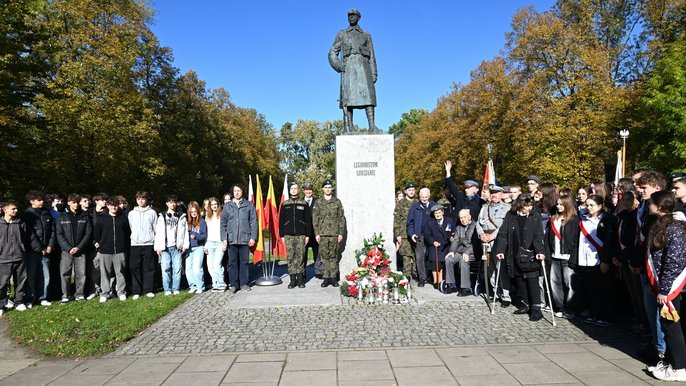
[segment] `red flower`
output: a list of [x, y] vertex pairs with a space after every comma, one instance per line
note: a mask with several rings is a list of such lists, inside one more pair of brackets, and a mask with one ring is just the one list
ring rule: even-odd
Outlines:
[[358, 295], [359, 291], [357, 287], [355, 286], [349, 286], [348, 289], [348, 294], [353, 297]]
[[382, 264], [387, 265], [388, 265], [388, 260], [387, 259], [383, 259]]

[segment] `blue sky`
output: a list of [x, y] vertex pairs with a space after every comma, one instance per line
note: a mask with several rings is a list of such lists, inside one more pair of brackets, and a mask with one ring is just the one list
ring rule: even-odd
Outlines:
[[[549, 9], [555, 2], [550, 0], [429, 1], [421, 4], [417, 1], [402, 0], [390, 1], [252, 1], [200, 0], [192, 2], [177, 0], [153, 0], [151, 4], [156, 12], [152, 29], [163, 45], [172, 48], [176, 65], [183, 72], [194, 69], [209, 88], [225, 87], [237, 105], [257, 109], [278, 131], [285, 122], [295, 123], [298, 119], [323, 121], [341, 119], [343, 114], [338, 107], [339, 75], [328, 65], [327, 54], [337, 32], [347, 26], [347, 11], [351, 8], [358, 8], [362, 15], [360, 26], [372, 34], [378, 66], [376, 125], [383, 130], [399, 120], [402, 113], [414, 108], [433, 109], [440, 97], [450, 92], [453, 83], [467, 83], [472, 70], [485, 60], [491, 59], [503, 49], [512, 16], [518, 9], [530, 5], [541, 11]], [[355, 123], [362, 127], [368, 126], [363, 110], [355, 110]]]

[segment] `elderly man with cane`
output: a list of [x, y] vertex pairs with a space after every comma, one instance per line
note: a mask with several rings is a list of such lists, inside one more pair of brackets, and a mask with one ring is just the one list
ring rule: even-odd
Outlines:
[[[483, 244], [484, 255], [490, 253], [495, 239], [506, 215], [511, 207], [502, 201], [503, 191], [502, 187], [494, 185], [489, 185], [488, 188], [490, 192], [489, 202], [481, 208], [476, 224], [476, 231], [479, 238]], [[494, 292], [494, 300], [499, 297], [503, 308], [509, 307], [511, 302], [510, 291], [510, 283], [508, 275], [498, 275], [502, 263], [498, 261], [494, 264], [490, 264], [487, 270], [487, 279], [484, 279], [485, 286], [488, 287], [488, 280], [493, 286], [495, 291], [499, 285], [503, 289], [500, 295]], [[488, 292], [486, 287], [486, 294]]]

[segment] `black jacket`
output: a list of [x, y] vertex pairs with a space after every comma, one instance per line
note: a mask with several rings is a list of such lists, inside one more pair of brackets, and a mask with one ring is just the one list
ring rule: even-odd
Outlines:
[[56, 223], [56, 229], [57, 239], [60, 247], [64, 252], [68, 252], [74, 247], [79, 248], [81, 254], [89, 246], [93, 233], [93, 229], [90, 215], [86, 212], [79, 210], [75, 213], [68, 211], [61, 214]]
[[[635, 241], [635, 246], [630, 259], [630, 265], [633, 267], [640, 268], [642, 271], [645, 270], [648, 237], [652, 228], [656, 225], [660, 218], [657, 215], [649, 213], [649, 209], [645, 200], [642, 205], [646, 206], [643, 212], [643, 222], [640, 230], [640, 235], [639, 234], [636, 234]], [[643, 242], [639, 241], [642, 234], [644, 238]]]
[[279, 214], [279, 232], [281, 236], [292, 235], [310, 236], [313, 231], [312, 228], [312, 217], [310, 208], [304, 200], [296, 199], [290, 199], [285, 201], [281, 207]]
[[42, 253], [43, 249], [49, 247], [54, 248], [56, 245], [56, 241], [54, 224], [54, 220], [48, 211], [41, 208], [36, 209], [32, 208], [27, 208], [22, 214], [21, 218], [25, 223], [28, 231], [33, 233], [35, 237], [31, 237], [31, 250], [36, 253]]
[[476, 222], [476, 218], [477, 219], [482, 206], [486, 202], [477, 196], [472, 198], [467, 197], [464, 191], [459, 191], [456, 185], [452, 176], [450, 177], [446, 177], [445, 184], [451, 193], [455, 201], [454, 210], [455, 212], [459, 212], [462, 209], [468, 209], [472, 217]]
[[[424, 224], [422, 233], [424, 237], [424, 241], [426, 245], [428, 260], [434, 262], [438, 259], [439, 262], [444, 262], [446, 256], [449, 251], [451, 244], [450, 238], [455, 234], [455, 226], [453, 220], [444, 216], [442, 225], [439, 225], [436, 219], [432, 217]], [[436, 240], [441, 244], [436, 248], [433, 244]]]
[[541, 225], [542, 221], [540, 212], [533, 210], [526, 218], [523, 231], [524, 239], [520, 240], [520, 231], [517, 219], [518, 214], [511, 211], [507, 213], [500, 229], [494, 243], [494, 251], [493, 255], [504, 254], [507, 271], [508, 276], [519, 276], [521, 273], [515, 262], [518, 257], [520, 245], [529, 250], [533, 250], [534, 255], [545, 254], [543, 229]]
[[98, 218], [94, 228], [94, 242], [99, 244], [98, 252], [105, 254], [112, 254], [123, 253], [128, 251], [130, 240], [130, 228], [127, 216], [120, 212], [115, 216], [111, 216], [109, 213]]
[[615, 239], [615, 249], [618, 260], [623, 264], [627, 264], [630, 260], [633, 254], [635, 248], [636, 234], [636, 227], [637, 221], [636, 214], [636, 210], [624, 210], [617, 215], [618, 219], [617, 231], [619, 234]]
[[5, 220], [4, 216], [0, 216], [0, 262], [15, 262], [24, 259], [26, 251], [35, 241], [35, 234], [28, 231], [26, 224], [22, 219], [15, 219], [8, 222]]
[[[560, 245], [560, 254], [569, 254], [570, 258], [568, 262], [569, 266], [573, 268], [578, 265], [578, 255], [579, 229], [579, 221], [578, 217], [574, 217], [574, 218], [561, 226], [558, 230], [561, 236]], [[547, 229], [545, 235], [545, 242], [546, 258], [552, 258], [555, 251], [555, 240], [557, 237], [553, 231], [552, 228], [554, 221], [554, 217], [551, 217], [547, 225]]]

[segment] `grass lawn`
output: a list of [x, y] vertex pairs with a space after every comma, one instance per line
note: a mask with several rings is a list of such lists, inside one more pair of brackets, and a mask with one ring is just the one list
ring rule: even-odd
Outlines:
[[99, 303], [97, 297], [91, 301], [71, 302], [65, 305], [55, 301], [52, 306], [46, 307], [36, 306], [24, 312], [12, 311], [6, 312], [4, 318], [8, 321], [10, 334], [22, 345], [39, 354], [51, 357], [82, 357], [103, 355], [114, 351], [118, 346], [134, 337], [141, 331], [191, 297], [186, 291], [179, 295], [167, 296], [160, 294], [153, 298], [142, 297], [135, 301], [130, 298], [123, 302], [114, 298], [104, 303]]

